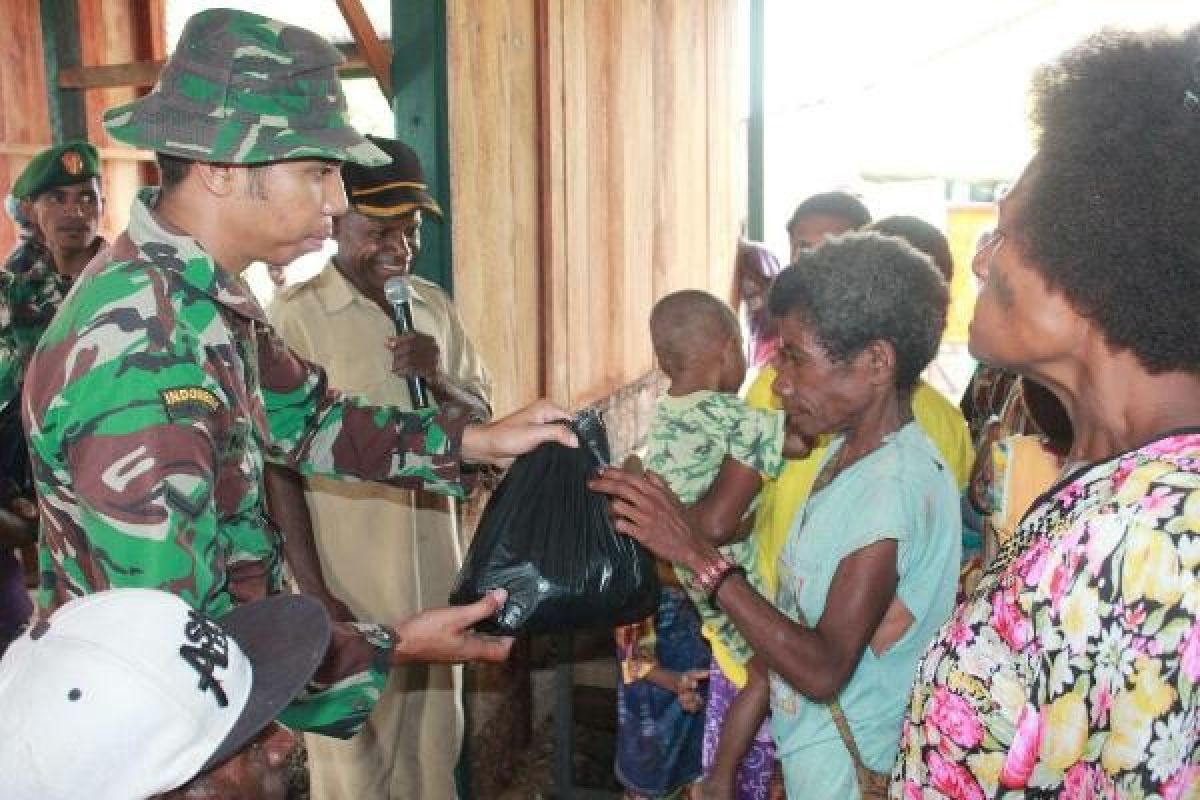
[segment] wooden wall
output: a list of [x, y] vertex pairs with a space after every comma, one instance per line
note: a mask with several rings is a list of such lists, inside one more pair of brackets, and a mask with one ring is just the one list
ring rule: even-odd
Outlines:
[[543, 393], [573, 408], [590, 403], [641, 377], [654, 367], [646, 322], [655, 299], [677, 288], [701, 287], [727, 297], [738, 228], [745, 209], [744, 76], [736, 69], [742, 41], [740, 0], [451, 0], [448, 9], [450, 123], [456, 300], [498, 380], [497, 409], [507, 411]]
[[[7, 32], [19, 34], [0, 36], [0, 195], [6, 193], [31, 156], [51, 141], [52, 137], [46, 105], [46, 86], [42, 45], [39, 3], [34, 0], [0, 0], [0, 17]], [[0, 258], [6, 257], [12, 248], [16, 237], [14, 226], [6, 215], [0, 214]]]
[[[50, 120], [39, 0], [0, 0], [0, 18], [10, 35], [0, 37], [0, 187], [5, 193], [33, 155], [54, 143]], [[163, 0], [79, 0], [80, 49], [83, 65], [116, 64], [164, 57]], [[149, 176], [143, 166], [149, 155], [123, 147], [116, 147], [103, 131], [101, 116], [104, 109], [135, 97], [134, 89], [91, 90], [85, 93], [88, 139], [100, 148], [106, 195], [114, 200], [106, 205], [100, 228], [103, 235], [110, 236], [122, 230], [127, 222], [129, 197]], [[0, 258], [7, 256], [15, 242], [15, 228], [7, 217], [0, 214]]]
[[[727, 296], [737, 233], [745, 209], [744, 74], [740, 72], [742, 0], [448, 0], [449, 97], [456, 298], [470, 329], [497, 377], [497, 409], [506, 412], [542, 394], [573, 407], [591, 403], [640, 378], [654, 368], [646, 321], [655, 299], [677, 288], [700, 287]], [[0, 0], [0, 18], [21, 35], [0, 38], [0, 187], [7, 187], [32, 154], [51, 143], [38, 0]], [[163, 0], [79, 0], [80, 40], [85, 66], [163, 58]], [[145, 167], [146, 154], [112, 146], [101, 126], [101, 110], [134, 97], [133, 88], [86, 92], [89, 138], [102, 149], [108, 202], [101, 232], [110, 235], [124, 229], [131, 193], [152, 176]], [[0, 221], [0, 256], [13, 246], [13, 227]]]

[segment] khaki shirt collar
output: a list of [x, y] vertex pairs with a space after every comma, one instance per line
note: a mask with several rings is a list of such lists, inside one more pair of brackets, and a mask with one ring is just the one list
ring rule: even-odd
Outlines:
[[[339, 312], [355, 304], [386, 314], [376, 303], [368, 298], [347, 280], [330, 258], [313, 284], [317, 297], [325, 311], [331, 314]], [[422, 296], [418, 281], [410, 279], [409, 284], [411, 302], [415, 305], [423, 305], [427, 302]]]

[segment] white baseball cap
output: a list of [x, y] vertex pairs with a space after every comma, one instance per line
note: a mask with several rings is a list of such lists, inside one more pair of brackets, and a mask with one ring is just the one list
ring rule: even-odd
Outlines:
[[4, 740], [0, 750], [0, 796], [9, 800], [75, 800], [80, 797], [117, 800], [144, 798], [174, 789], [236, 754], [297, 696], [324, 656], [330, 637], [330, 622], [320, 603], [299, 595], [277, 595], [236, 608], [217, 621], [195, 610], [174, 594], [148, 589], [114, 589], [71, 600], [14, 642], [0, 662], [0, 712]]

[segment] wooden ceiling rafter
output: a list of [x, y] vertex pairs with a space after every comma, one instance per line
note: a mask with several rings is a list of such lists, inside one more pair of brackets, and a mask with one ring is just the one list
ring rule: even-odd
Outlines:
[[355, 43], [386, 98], [390, 103], [394, 97], [391, 76], [392, 53], [389, 45], [380, 39], [370, 19], [359, 0], [335, 0], [349, 28]]

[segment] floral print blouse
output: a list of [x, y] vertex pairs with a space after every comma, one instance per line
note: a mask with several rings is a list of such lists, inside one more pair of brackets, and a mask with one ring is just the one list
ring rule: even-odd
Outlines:
[[1108, 460], [1078, 470], [1037, 500], [1016, 533], [989, 568], [973, 594], [941, 629], [919, 666], [893, 778], [891, 797], [903, 800], [922, 798], [1161, 798], [1165, 800], [1200, 797], [1199, 713], [1195, 705], [1200, 674], [1200, 431], [1178, 432]]

